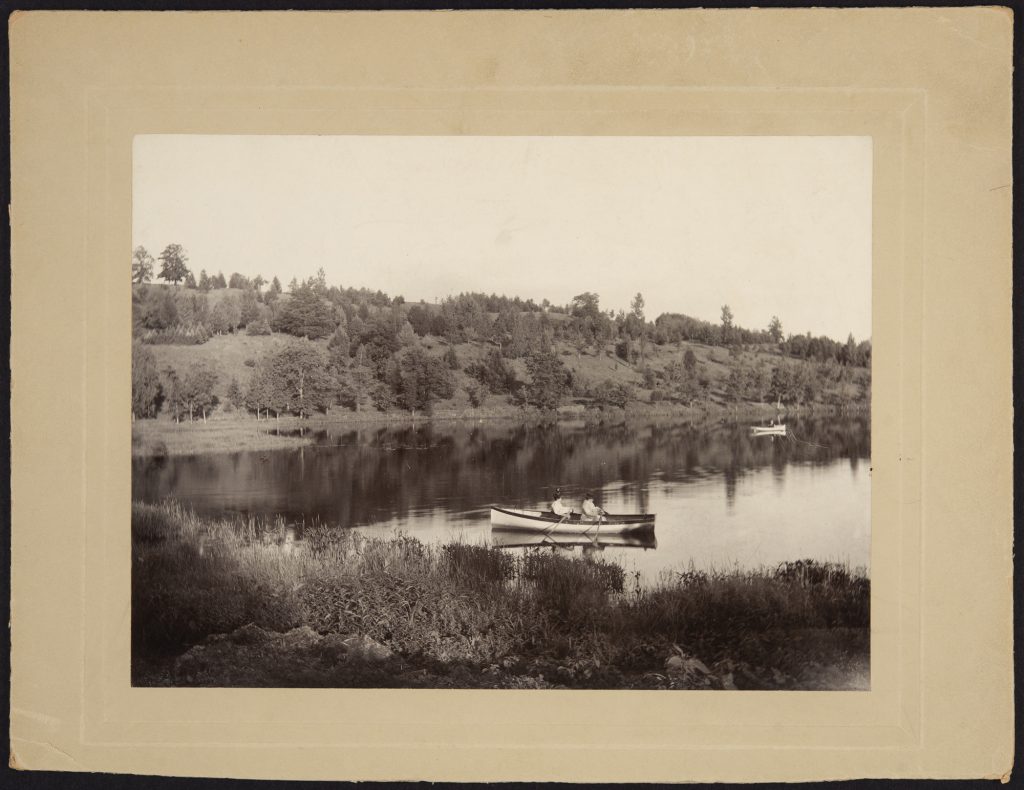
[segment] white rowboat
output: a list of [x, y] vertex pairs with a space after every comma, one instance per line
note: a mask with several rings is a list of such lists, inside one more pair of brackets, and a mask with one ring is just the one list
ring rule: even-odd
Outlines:
[[596, 520], [584, 520], [579, 513], [564, 517], [558, 516], [549, 511], [527, 510], [491, 507], [491, 527], [554, 533], [595, 534], [595, 532], [603, 534], [653, 530], [655, 525], [655, 516], [651, 514], [607, 514]]

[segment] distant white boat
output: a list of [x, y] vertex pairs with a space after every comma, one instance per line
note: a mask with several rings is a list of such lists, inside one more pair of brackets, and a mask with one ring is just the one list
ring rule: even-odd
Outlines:
[[751, 434], [755, 436], [766, 435], [776, 436], [774, 435], [787, 436], [787, 429], [785, 424], [780, 425], [764, 426], [751, 426]]

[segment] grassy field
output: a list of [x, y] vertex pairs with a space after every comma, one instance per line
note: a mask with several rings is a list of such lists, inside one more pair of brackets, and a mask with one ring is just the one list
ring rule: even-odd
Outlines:
[[366, 687], [778, 689], [866, 688], [868, 684], [869, 580], [846, 567], [802, 562], [751, 571], [682, 569], [664, 574], [657, 586], [643, 587], [614, 563], [536, 550], [517, 556], [496, 548], [457, 543], [429, 547], [410, 537], [371, 539], [321, 526], [308, 527], [297, 543], [283, 521], [202, 518], [172, 503], [154, 506], [135, 503], [132, 512], [132, 668], [134, 685]]
[[253, 417], [236, 412], [231, 415], [221, 415], [206, 422], [201, 421], [176, 423], [168, 418], [153, 420], [137, 420], [132, 427], [132, 456], [157, 457], [257, 450], [282, 449], [306, 444], [309, 440], [300, 436], [278, 435], [272, 432], [293, 427], [299, 422], [296, 418], [286, 418], [278, 422], [271, 420], [258, 421]]

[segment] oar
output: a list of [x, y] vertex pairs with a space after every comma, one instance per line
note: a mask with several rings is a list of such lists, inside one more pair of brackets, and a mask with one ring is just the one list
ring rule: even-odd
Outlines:
[[[606, 514], [602, 509], [598, 516], [598, 520], [594, 523], [595, 528], [596, 526], [598, 533], [599, 531], [600, 525]], [[590, 532], [590, 527], [583, 533], [585, 534]]]
[[563, 515], [559, 521], [551, 525], [551, 526], [544, 530], [545, 533], [548, 533], [552, 531], [560, 525], [564, 523], [567, 518], [571, 515], [571, 510], [569, 514]]

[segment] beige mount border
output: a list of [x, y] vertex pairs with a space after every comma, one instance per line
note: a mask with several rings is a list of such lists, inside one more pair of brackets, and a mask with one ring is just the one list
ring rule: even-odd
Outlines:
[[[1002, 9], [766, 10], [762, 11], [349, 13], [29, 13], [12, 17], [13, 309], [12, 763], [28, 768], [220, 776], [360, 779], [648, 781], [1001, 776], [1012, 760], [1010, 265], [1010, 14]], [[872, 691], [651, 694], [647, 692], [131, 689], [129, 685], [130, 304], [124, 252], [131, 247], [131, 138], [144, 133], [514, 135], [869, 135], [874, 149], [872, 553]], [[970, 431], [947, 431], [969, 417]]]

